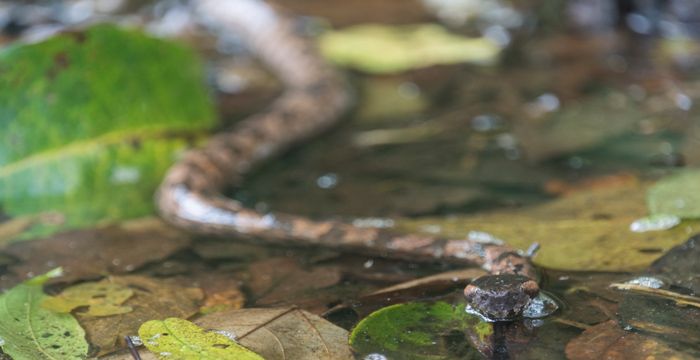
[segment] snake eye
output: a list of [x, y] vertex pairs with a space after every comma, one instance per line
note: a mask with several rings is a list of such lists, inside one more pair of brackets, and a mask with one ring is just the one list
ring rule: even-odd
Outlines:
[[539, 288], [538, 284], [533, 280], [528, 280], [520, 285], [521, 290], [530, 297], [533, 298], [538, 294], [540, 289]]

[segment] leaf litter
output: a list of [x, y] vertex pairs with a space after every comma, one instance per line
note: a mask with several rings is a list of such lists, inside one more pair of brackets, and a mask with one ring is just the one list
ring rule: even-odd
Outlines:
[[85, 338], [85, 333], [75, 318], [71, 314], [55, 312], [42, 307], [42, 303], [47, 297], [43, 292], [43, 286], [49, 279], [60, 275], [60, 267], [48, 273], [35, 277], [20, 284], [0, 296], [0, 341], [3, 352], [9, 355], [15, 360], [55, 360], [83, 359], [87, 356], [88, 344]]

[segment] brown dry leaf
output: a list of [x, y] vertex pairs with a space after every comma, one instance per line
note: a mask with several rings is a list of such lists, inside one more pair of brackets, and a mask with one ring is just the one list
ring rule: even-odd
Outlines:
[[[206, 329], [224, 331], [235, 335], [239, 344], [257, 353], [267, 360], [293, 360], [297, 359], [312, 360], [337, 360], [354, 359], [348, 344], [348, 332], [316, 315], [296, 308], [282, 308], [266, 309], [253, 308], [247, 309], [234, 310], [207, 315], [195, 321], [196, 325]], [[103, 360], [133, 360], [133, 356], [122, 350], [120, 353], [104, 358]], [[157, 360], [156, 356], [143, 348], [138, 348], [142, 360]]]
[[564, 198], [542, 205], [515, 210], [500, 211], [482, 215], [444, 218], [405, 219], [397, 221], [398, 229], [408, 232], [416, 232], [439, 229], [438, 235], [456, 239], [464, 238], [470, 231], [483, 231], [502, 239], [515, 248], [526, 249], [534, 242], [540, 243], [541, 249], [533, 261], [539, 265], [556, 269], [608, 271], [637, 271], [643, 269], [663, 253], [687, 238], [688, 234], [700, 229], [700, 221], [686, 221], [683, 225], [670, 230], [636, 233], [629, 230], [629, 225], [635, 220], [646, 215], [645, 194], [644, 186], [631, 187], [617, 187], [598, 190], [578, 192]]
[[621, 329], [613, 319], [586, 330], [580, 335], [569, 342], [566, 347], [567, 358], [571, 360], [591, 360], [606, 359], [610, 360], [623, 359], [627, 360], [668, 359], [693, 359], [693, 356], [676, 351], [667, 345], [652, 338], [646, 336]]
[[191, 267], [189, 273], [182, 277], [176, 278], [178, 284], [188, 287], [197, 287], [202, 289], [205, 295], [200, 312], [205, 314], [219, 311], [239, 309], [242, 308], [246, 300], [245, 296], [240, 288], [242, 282], [234, 276], [236, 274], [226, 271], [214, 271], [200, 269], [196, 270]]
[[102, 275], [128, 273], [147, 263], [157, 261], [167, 257], [176, 252], [189, 246], [190, 238], [155, 218], [147, 218], [127, 222], [118, 226], [109, 226], [97, 229], [65, 232], [45, 239], [15, 243], [9, 246], [4, 252], [22, 260], [18, 264], [11, 267], [11, 271], [22, 277], [32, 274], [42, 273], [59, 266], [64, 268], [64, 276], [57, 281], [65, 282], [98, 277]]
[[136, 335], [140, 325], [145, 321], [172, 317], [187, 318], [197, 313], [203, 296], [202, 290], [195, 288], [188, 288], [175, 285], [170, 281], [162, 279], [153, 279], [141, 276], [124, 276], [120, 277], [111, 277], [104, 280], [111, 283], [132, 289], [135, 294], [122, 305], [131, 307], [133, 311], [123, 314], [99, 318], [78, 316], [79, 322], [86, 332], [91, 345], [97, 347], [98, 354], [103, 354], [113, 351], [117, 348], [123, 346], [123, 338], [128, 335]]
[[289, 258], [272, 258], [251, 264], [249, 268], [250, 278], [248, 285], [255, 300], [255, 305], [276, 306], [296, 305], [309, 310], [326, 311], [325, 304], [331, 300], [326, 296], [319, 296], [318, 290], [330, 287], [340, 282], [341, 278], [341, 271], [335, 266], [316, 266], [308, 270], [302, 269], [296, 260]]
[[229, 311], [205, 316], [194, 322], [204, 328], [223, 330], [236, 334], [239, 343], [261, 355], [268, 360], [285, 359], [327, 359], [332, 360], [353, 359], [348, 344], [348, 332], [318, 316], [300, 309], [289, 308], [285, 309], [245, 309]]

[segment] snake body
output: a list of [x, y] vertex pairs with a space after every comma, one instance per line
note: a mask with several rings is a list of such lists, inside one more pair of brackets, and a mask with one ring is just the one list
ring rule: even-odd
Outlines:
[[415, 234], [403, 234], [380, 228], [362, 228], [338, 221], [318, 221], [295, 215], [278, 213], [263, 213], [244, 207], [241, 203], [223, 195], [225, 190], [239, 186], [246, 175], [257, 165], [283, 152], [293, 146], [332, 127], [352, 104], [352, 97], [344, 78], [318, 54], [312, 41], [299, 33], [297, 24], [292, 17], [259, 0], [242, 0], [223, 2], [212, 0], [194, 1], [195, 11], [220, 25], [222, 31], [234, 31], [242, 37], [249, 48], [284, 83], [285, 91], [265, 109], [237, 123], [229, 130], [215, 134], [204, 147], [191, 150], [169, 169], [156, 194], [156, 203], [162, 217], [170, 223], [194, 233], [261, 239], [273, 243], [322, 246], [351, 251], [414, 259], [435, 259], [478, 264], [498, 278], [486, 278], [490, 284], [507, 281], [510, 287], [501, 292], [479, 293], [474, 287], [465, 289], [467, 297], [480, 304], [496, 301], [501, 308], [507, 302], [505, 312], [491, 315], [503, 318], [520, 315], [522, 304], [513, 304], [512, 281], [516, 282], [516, 293], [526, 295], [519, 303], [525, 302], [537, 293], [536, 273], [528, 258], [504, 244], [472, 241], [464, 239], [453, 240]]

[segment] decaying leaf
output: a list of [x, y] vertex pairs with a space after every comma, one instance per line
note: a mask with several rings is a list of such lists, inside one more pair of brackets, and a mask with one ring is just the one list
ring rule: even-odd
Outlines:
[[99, 354], [104, 354], [114, 350], [122, 344], [124, 336], [136, 334], [140, 325], [147, 320], [163, 319], [171, 317], [187, 318], [198, 312], [203, 295], [199, 288], [186, 288], [175, 285], [165, 279], [155, 279], [139, 276], [125, 276], [105, 278], [104, 282], [131, 289], [135, 294], [122, 305], [130, 307], [134, 310], [123, 314], [101, 317], [89, 317], [78, 314], [79, 321], [87, 333], [90, 343], [97, 348]]
[[354, 359], [347, 344], [347, 331], [334, 325], [318, 316], [302, 310], [293, 308], [281, 309], [258, 309], [250, 308], [230, 311], [207, 315], [195, 321], [198, 326], [208, 329], [224, 330], [236, 335], [238, 342], [247, 348], [259, 354], [267, 360], [305, 359], [312, 360], [316, 359], [333, 360]]
[[186, 320], [175, 318], [169, 318], [164, 320], [153, 320], [145, 322], [139, 329], [139, 336], [147, 348], [152, 352], [159, 355], [160, 359], [187, 360], [191, 359], [212, 360], [263, 360], [262, 357], [238, 344], [232, 339], [220, 333], [212, 331], [207, 331]]
[[86, 307], [86, 311], [79, 311], [80, 315], [86, 317], [108, 316], [126, 313], [132, 311], [131, 307], [121, 305], [133, 295], [133, 290], [120, 284], [113, 283], [108, 280], [104, 280], [99, 282], [92, 282], [84, 283], [70, 287], [62, 291], [59, 295], [45, 298], [41, 305], [45, 308], [55, 312], [64, 313], [68, 313], [79, 307]]
[[482, 64], [494, 63], [500, 50], [496, 44], [484, 38], [467, 38], [449, 33], [443, 27], [433, 24], [425, 24], [405, 26], [392, 26], [372, 24], [365, 24], [328, 32], [321, 37], [320, 44], [322, 53], [331, 60], [342, 65], [373, 73], [393, 73], [432, 65], [461, 63], [468, 62]]
[[57, 313], [41, 307], [41, 304], [47, 296], [43, 293], [42, 286], [49, 278], [58, 275], [61, 271], [53, 271], [29, 280], [17, 286], [0, 296], [0, 345], [5, 353], [11, 356], [15, 360], [24, 360], [83, 359], [87, 356], [88, 344], [85, 340], [85, 333], [76, 320], [71, 314]]
[[577, 360], [620, 359], [638, 360], [657, 359], [695, 359], [698, 354], [680, 352], [655, 339], [621, 329], [613, 319], [585, 330], [582, 334], [567, 344], [566, 349], [566, 355], [568, 359]]
[[[316, 360], [350, 360], [354, 358], [347, 343], [348, 331], [334, 325], [318, 316], [296, 308], [250, 308], [245, 309], [226, 311], [208, 315], [194, 321], [196, 325], [204, 329], [218, 331], [235, 337], [238, 343], [258, 354], [267, 360], [289, 360], [293, 359]], [[132, 356], [125, 352], [104, 358], [106, 360], [133, 360]], [[156, 356], [144, 349], [139, 348], [139, 352], [143, 360], [155, 360]]]
[[463, 238], [471, 231], [482, 231], [492, 234], [519, 249], [526, 249], [533, 243], [538, 242], [542, 247], [533, 260], [539, 265], [554, 269], [613, 271], [638, 271], [643, 269], [667, 250], [681, 242], [696, 229], [700, 229], [700, 222], [688, 221], [668, 231], [636, 233], [629, 230], [629, 224], [646, 214], [643, 187], [630, 187], [626, 186], [592, 191], [582, 191], [546, 204], [513, 211], [507, 210], [480, 215], [435, 219], [430, 218], [397, 221], [398, 227], [408, 232], [438, 230], [438, 234], [451, 238]]
[[662, 179], [649, 188], [647, 195], [649, 210], [652, 214], [666, 214], [679, 216], [680, 218], [693, 219], [700, 218], [700, 170], [696, 169], [688, 169]]
[[294, 305], [304, 308], [325, 311], [325, 305], [329, 300], [319, 296], [318, 291], [336, 284], [341, 280], [341, 273], [337, 267], [329, 266], [316, 266], [310, 270], [303, 269], [293, 258], [272, 258], [257, 262], [251, 265], [249, 269], [250, 276], [249, 287], [255, 299], [255, 305], [276, 306], [285, 306]]
[[118, 226], [111, 226], [95, 229], [62, 233], [42, 240], [14, 243], [3, 251], [22, 261], [11, 267], [11, 271], [21, 276], [46, 270], [52, 266], [62, 266], [65, 270], [65, 276], [60, 278], [61, 281], [70, 282], [77, 280], [95, 278], [105, 274], [117, 274], [130, 272], [147, 263], [162, 259], [190, 245], [190, 237], [168, 226], [153, 217], [126, 222]]

